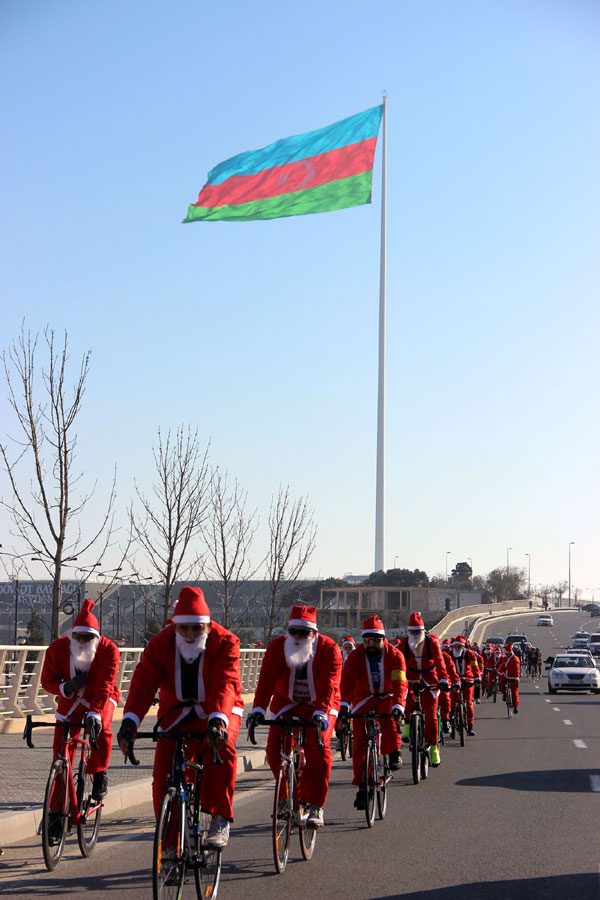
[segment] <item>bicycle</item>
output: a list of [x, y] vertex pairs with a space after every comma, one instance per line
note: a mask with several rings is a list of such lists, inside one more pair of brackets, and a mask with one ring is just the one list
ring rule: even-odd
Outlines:
[[364, 714], [358, 713], [349, 714], [349, 718], [356, 719], [364, 719], [367, 736], [367, 741], [365, 747], [365, 758], [362, 782], [366, 797], [365, 814], [368, 827], [372, 827], [375, 820], [375, 799], [377, 803], [377, 813], [381, 820], [385, 817], [387, 806], [387, 786], [393, 777], [389, 764], [388, 756], [381, 753], [380, 745], [381, 741], [381, 729], [378, 719], [393, 718], [396, 723], [397, 730], [400, 731], [400, 717], [390, 713], [380, 713], [373, 711]]
[[414, 697], [414, 705], [410, 715], [409, 738], [409, 750], [411, 754], [413, 784], [418, 784], [420, 780], [424, 780], [428, 777], [430, 761], [430, 749], [425, 740], [425, 718], [420, 696], [424, 688], [419, 682], [410, 682], [410, 688]]
[[[34, 749], [32, 734], [33, 728], [44, 727], [63, 728], [63, 739], [61, 747], [52, 763], [46, 787], [40, 831], [45, 865], [52, 872], [58, 864], [63, 852], [67, 836], [71, 833], [72, 827], [76, 826], [80, 853], [87, 858], [93, 853], [98, 837], [103, 801], [92, 798], [92, 777], [86, 772], [90, 752], [87, 737], [74, 737], [69, 734], [70, 729], [79, 731], [83, 725], [66, 720], [54, 723], [34, 722], [31, 715], [27, 715], [23, 736], [29, 748]], [[80, 758], [77, 770], [77, 781], [73, 776], [78, 747], [80, 751]], [[97, 750], [98, 746], [93, 735], [89, 735], [91, 746]]]
[[[306, 828], [308, 813], [307, 806], [300, 798], [300, 791], [305, 760], [304, 748], [306, 727], [315, 727], [319, 747], [323, 746], [319, 722], [284, 717], [260, 723], [272, 727], [281, 727], [284, 731], [281, 736], [280, 757], [280, 765], [276, 779], [272, 818], [272, 845], [275, 868], [278, 874], [283, 874], [287, 863], [292, 832], [294, 827], [298, 827], [300, 847], [303, 859], [308, 861], [312, 857], [316, 841], [316, 828]], [[248, 737], [252, 744], [256, 744], [255, 733], [256, 724], [251, 722], [248, 728]]]
[[507, 717], [512, 718], [513, 710], [512, 689], [509, 681], [507, 681], [505, 691], [505, 699], [507, 710]]
[[353, 750], [353, 736], [352, 729], [348, 727], [347, 723], [339, 720], [337, 735], [339, 741], [340, 753], [342, 761], [352, 758]]
[[[151, 732], [137, 732], [135, 739], [171, 740], [176, 743], [173, 759], [173, 768], [156, 823], [154, 839], [152, 872], [154, 900], [180, 900], [188, 872], [193, 871], [197, 897], [215, 900], [218, 892], [222, 861], [222, 850], [205, 845], [212, 815], [202, 812], [200, 805], [201, 786], [203, 775], [203, 763], [199, 748], [197, 759], [186, 759], [185, 744], [187, 740], [201, 741], [208, 736], [213, 761], [217, 764], [223, 764], [214, 745], [221, 729], [211, 727], [205, 732], [158, 731], [163, 715]], [[126, 756], [134, 766], [140, 764], [130, 743]]]
[[450, 733], [452, 740], [458, 735], [460, 746], [464, 748], [465, 742], [465, 735], [467, 728], [467, 721], [466, 704], [462, 692], [462, 688], [454, 688], [457, 695], [455, 705], [450, 715]]

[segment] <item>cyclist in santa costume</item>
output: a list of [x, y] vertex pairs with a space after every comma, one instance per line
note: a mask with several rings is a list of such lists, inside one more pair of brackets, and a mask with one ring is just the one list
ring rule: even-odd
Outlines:
[[[56, 720], [83, 723], [96, 740], [98, 749], [91, 749], [87, 767], [88, 773], [93, 776], [93, 797], [98, 800], [106, 796], [108, 789], [107, 769], [109, 764], [113, 739], [111, 727], [114, 711], [120, 696], [117, 681], [120, 655], [117, 646], [107, 638], [100, 635], [98, 620], [92, 611], [94, 604], [91, 600], [85, 599], [81, 609], [74, 621], [71, 633], [52, 642], [46, 651], [41, 676], [42, 688], [57, 697]], [[54, 735], [53, 748], [55, 754], [62, 747], [63, 731], [57, 728]], [[78, 729], [71, 732], [75, 737], [80, 733]]]
[[[224, 847], [228, 842], [237, 765], [235, 742], [240, 728], [243, 705], [241, 693], [239, 639], [231, 632], [212, 620], [201, 588], [185, 586], [181, 589], [173, 614], [172, 622], [150, 640], [134, 672], [126, 703], [118, 738], [122, 751], [126, 752], [158, 691], [159, 695], [158, 719], [160, 729], [198, 732], [199, 742], [205, 738], [209, 726], [218, 728], [217, 749], [223, 763], [219, 765], [214, 763], [210, 752], [203, 746], [204, 775], [201, 792], [201, 808], [212, 816], [207, 842], [214, 847]], [[165, 739], [157, 742], [153, 774], [153, 798], [155, 815], [158, 815], [172, 765], [175, 742]]]
[[[310, 806], [306, 827], [317, 828], [324, 826], [323, 808], [326, 801], [332, 762], [330, 744], [332, 728], [336, 721], [339, 709], [340, 695], [339, 691], [342, 660], [340, 649], [334, 640], [318, 633], [316, 607], [297, 605], [291, 609], [287, 632], [274, 638], [267, 647], [261, 669], [252, 710], [247, 724], [264, 722], [268, 707], [273, 718], [293, 716], [317, 721], [321, 729], [323, 747], [318, 746], [315, 728], [306, 728], [305, 758], [306, 763], [302, 774], [301, 801]], [[273, 774], [277, 777], [280, 765], [280, 729], [270, 727], [267, 742], [267, 758]]]

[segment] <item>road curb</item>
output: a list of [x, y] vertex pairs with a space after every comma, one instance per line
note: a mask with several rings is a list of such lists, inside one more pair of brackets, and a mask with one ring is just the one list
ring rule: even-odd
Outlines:
[[[0, 845], [4, 846], [34, 837], [37, 833], [42, 818], [42, 803], [26, 810], [12, 811], [0, 814]], [[152, 779], [146, 778], [132, 782], [118, 784], [111, 788], [104, 802], [104, 814], [112, 815], [122, 809], [152, 801]], [[261, 749], [238, 754], [237, 761], [237, 776], [243, 776], [243, 774], [265, 766], [266, 762], [265, 750]]]

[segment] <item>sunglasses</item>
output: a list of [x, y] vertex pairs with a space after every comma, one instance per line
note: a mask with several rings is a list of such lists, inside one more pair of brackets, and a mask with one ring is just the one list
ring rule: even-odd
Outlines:
[[385, 639], [384, 637], [376, 636], [365, 636], [363, 639], [364, 643], [370, 643], [377, 644], [382, 643], [386, 640]]
[[91, 641], [97, 636], [90, 633], [76, 633], [78, 632], [72, 634], [73, 638], [79, 642], [86, 643]]
[[291, 636], [301, 638], [305, 638], [309, 636], [313, 633], [311, 629], [299, 628], [295, 628], [291, 627], [293, 628], [288, 628], [288, 632]]

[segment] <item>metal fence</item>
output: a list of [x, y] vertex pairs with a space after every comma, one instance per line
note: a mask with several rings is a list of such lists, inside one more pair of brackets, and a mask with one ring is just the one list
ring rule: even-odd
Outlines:
[[[12, 646], [0, 645], [0, 720], [25, 717], [29, 713], [38, 715], [53, 713], [56, 707], [55, 698], [44, 691], [41, 685], [41, 673], [47, 646]], [[265, 649], [241, 649], [240, 654], [240, 666], [243, 693], [251, 693], [255, 690]], [[144, 648], [120, 648], [120, 662], [117, 681], [121, 694], [119, 706], [123, 706], [126, 700], [133, 672]]]

